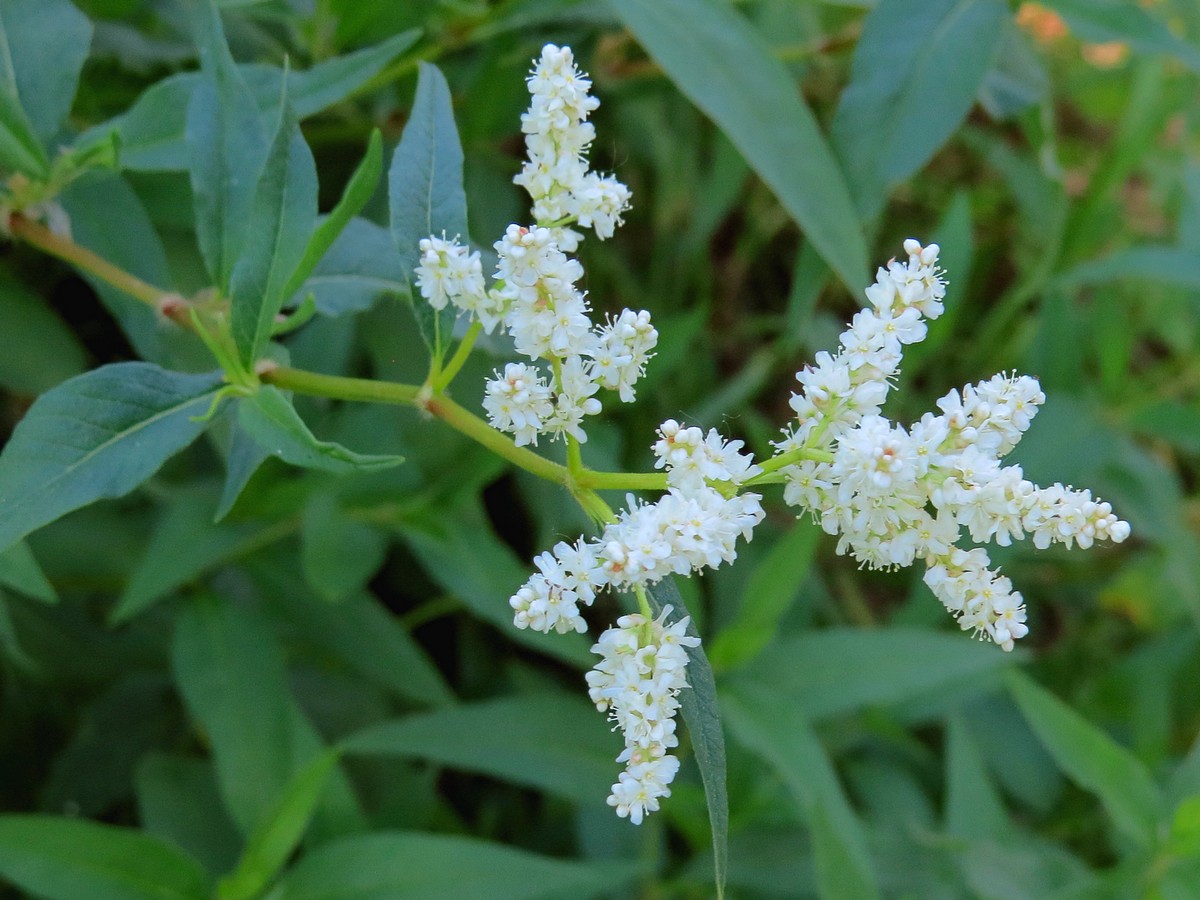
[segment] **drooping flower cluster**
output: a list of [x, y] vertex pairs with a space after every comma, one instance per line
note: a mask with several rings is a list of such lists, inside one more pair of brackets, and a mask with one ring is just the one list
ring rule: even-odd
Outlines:
[[799, 422], [778, 445], [781, 452], [803, 457], [781, 470], [788, 480], [784, 500], [809, 511], [827, 533], [841, 536], [837, 548], [873, 568], [903, 567], [920, 560], [927, 566], [925, 581], [964, 629], [992, 640], [1006, 650], [1028, 632], [1022, 598], [1006, 578], [991, 570], [987, 550], [956, 547], [963, 528], [974, 542], [1006, 545], [1029, 534], [1040, 549], [1053, 542], [1088, 547], [1097, 539], [1124, 540], [1130, 527], [1114, 515], [1110, 505], [1061, 484], [1042, 489], [1024, 478], [1020, 466], [1003, 466], [999, 460], [1016, 446], [1045, 397], [1035, 378], [1002, 374], [939, 399], [940, 415], [928, 413], [908, 430], [878, 415], [898, 369], [903, 345], [923, 339], [926, 319], [940, 315], [945, 289], [937, 264], [938, 247], [905, 241], [906, 260], [889, 262], [866, 293], [873, 307], [859, 312], [842, 336], [838, 354], [818, 353], [815, 365], [797, 374], [802, 390], [790, 400]]
[[513, 339], [518, 354], [548, 364], [544, 372], [535, 365], [512, 364], [487, 383], [484, 405], [492, 426], [512, 434], [517, 445], [536, 444], [540, 435], [569, 436], [582, 443], [588, 439], [582, 422], [602, 409], [597, 393], [602, 389], [618, 392], [623, 403], [635, 400], [635, 387], [659, 339], [646, 311], [627, 310], [595, 326], [585, 294], [577, 286], [584, 273], [580, 262], [568, 256], [583, 238], [570, 224], [591, 228], [601, 240], [611, 236], [629, 202], [629, 190], [614, 178], [589, 171], [587, 155], [595, 130], [586, 118], [599, 102], [589, 95], [590, 81], [576, 68], [570, 49], [547, 44], [528, 81], [533, 102], [522, 118], [529, 158], [514, 181], [527, 189], [533, 201], [534, 226], [510, 225], [494, 246], [498, 260], [491, 289], [485, 286], [480, 256], [455, 239], [432, 236], [421, 241], [421, 261], [415, 272], [420, 293], [437, 310], [450, 304], [476, 318], [489, 334], [499, 323]]
[[[708, 434], [670, 419], [661, 426], [654, 448], [660, 468], [666, 468], [668, 490], [654, 503], [638, 502], [631, 495], [625, 508], [596, 541], [561, 542], [534, 560], [538, 570], [510, 599], [516, 627], [549, 632], [587, 631], [581, 612], [604, 587], [639, 590], [672, 574], [684, 576], [736, 560], [738, 538], [748, 539], [764, 515], [758, 493], [737, 493], [738, 487], [761, 472], [739, 441], [727, 442], [713, 429]], [[608, 798], [619, 814], [639, 823], [645, 813], [658, 809], [658, 798], [667, 796], [679, 762], [665, 751], [676, 745], [673, 716], [678, 706], [677, 693], [686, 686], [684, 646], [698, 646], [699, 638], [684, 637], [687, 618], [667, 626], [668, 606], [654, 622], [641, 615], [623, 616], [592, 649], [604, 658], [587, 677], [592, 699], [602, 711], [608, 711], [625, 736], [626, 750], [616, 761], [628, 763]]]
[[654, 621], [638, 614], [624, 616], [603, 633], [591, 650], [603, 658], [587, 676], [590, 698], [601, 712], [607, 712], [624, 735], [626, 747], [616, 761], [627, 763], [606, 802], [620, 815], [639, 825], [645, 814], [659, 809], [659, 798], [671, 796], [669, 786], [679, 768], [678, 759], [666, 751], [677, 746], [675, 715], [679, 707], [678, 693], [688, 686], [686, 678], [687, 655], [685, 648], [700, 645], [699, 638], [685, 635], [689, 619], [685, 617], [667, 626], [666, 619], [672, 610], [668, 604]]

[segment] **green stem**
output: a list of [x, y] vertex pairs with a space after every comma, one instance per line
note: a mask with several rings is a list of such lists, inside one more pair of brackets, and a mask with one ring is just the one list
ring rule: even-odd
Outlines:
[[581, 446], [578, 440], [570, 435], [566, 435], [567, 457], [567, 466], [573, 478], [578, 484], [580, 477], [586, 470], [583, 464], [581, 452]]
[[767, 460], [761, 464], [762, 473], [744, 483], [748, 486], [758, 483], [762, 475], [766, 475], [797, 462], [808, 460], [823, 462], [833, 462], [834, 454], [828, 451], [802, 447], [784, 453]]
[[653, 611], [649, 603], [644, 586], [640, 584], [635, 584], [634, 589], [640, 613], [648, 620], [654, 619]]
[[588, 469], [584, 469], [575, 475], [575, 482], [581, 487], [597, 490], [667, 490], [667, 478], [665, 473], [650, 472], [640, 473], [601, 472]]
[[539, 477], [564, 485], [570, 485], [570, 474], [567, 468], [544, 458], [523, 447], [517, 447], [511, 439], [445, 396], [437, 396], [431, 398], [422, 405], [424, 409], [450, 426], [500, 456]]
[[343, 400], [409, 405], [416, 405], [420, 389], [412, 385], [322, 374], [284, 367], [265, 370], [260, 376], [262, 381], [299, 393]]
[[[119, 290], [158, 310], [162, 301], [170, 296], [168, 292], [143, 281], [69, 239], [55, 234], [43, 226], [20, 215], [12, 215], [9, 224], [12, 235], [51, 255], [70, 263], [80, 269], [91, 273]], [[188, 314], [186, 309], [181, 309], [180, 314], [185, 321]]]
[[445, 391], [466, 362], [482, 329], [482, 324], [478, 321], [473, 321], [450, 360], [437, 377], [432, 379], [431, 384], [435, 393], [440, 394]]

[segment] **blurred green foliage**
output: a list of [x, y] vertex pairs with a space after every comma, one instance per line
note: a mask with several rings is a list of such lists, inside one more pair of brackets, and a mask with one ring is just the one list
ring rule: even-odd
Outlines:
[[[1012, 657], [962, 636], [916, 575], [863, 572], [778, 502], [735, 566], [678, 585], [708, 647], [727, 733], [730, 897], [1196, 897], [1200, 891], [1200, 555], [1195, 494], [1200, 473], [1200, 7], [1192, 0], [878, 0], [438, 0], [224, 0], [224, 27], [255, 104], [277, 105], [282, 72], [320, 176], [320, 211], [332, 210], [379, 128], [389, 157], [412, 113], [419, 61], [434, 61], [447, 78], [462, 141], [470, 235], [485, 247], [526, 209], [512, 178], [520, 163], [525, 72], [544, 41], [573, 45], [601, 100], [593, 160], [632, 186], [635, 206], [614, 238], [582, 250], [595, 309], [650, 308], [662, 337], [639, 403], [593, 427], [588, 458], [597, 468], [647, 470], [652, 429], [668, 416], [720, 427], [763, 455], [784, 419], [791, 373], [836, 340], [875, 264], [910, 236], [939, 241], [951, 285], [946, 314], [908, 354], [892, 415], [915, 420], [950, 388], [1010, 368], [1038, 375], [1050, 399], [1015, 455], [1031, 479], [1086, 484], [1111, 501], [1135, 532], [1120, 549], [993, 551], [1028, 602], [1032, 634]], [[708, 897], [715, 889], [705, 792], [690, 757], [661, 813], [633, 828], [603, 804], [619, 743], [582, 697], [588, 641], [513, 631], [506, 602], [538, 549], [589, 527], [569, 497], [410, 410], [296, 398], [317, 437], [406, 463], [347, 476], [243, 458], [228, 415], [135, 494], [68, 514], [0, 556], [0, 827], [0, 878], [48, 897], [276, 897]], [[198, 76], [187, 0], [79, 0], [0, 0], [0, 20], [20, 72], [47, 66], [45, 99], [18, 83], [25, 119], [1, 108], [0, 156], [29, 179], [60, 176], [74, 240], [150, 282], [189, 295], [210, 285], [193, 215], [184, 111]], [[13, 242], [0, 271], [0, 433], [8, 433], [37, 395], [99, 364], [141, 358], [193, 373], [213, 368], [200, 344], [108, 286]], [[312, 275], [318, 315], [285, 340], [293, 364], [322, 372], [420, 383], [429, 357], [406, 301], [408, 272], [388, 255], [386, 190], [380, 184]], [[504, 348], [485, 342], [454, 387], [458, 401], [472, 408]], [[251, 473], [217, 525], [225, 460]], [[77, 174], [63, 161], [108, 155], [115, 127], [118, 165]], [[60, 81], [83, 72], [64, 127]]]

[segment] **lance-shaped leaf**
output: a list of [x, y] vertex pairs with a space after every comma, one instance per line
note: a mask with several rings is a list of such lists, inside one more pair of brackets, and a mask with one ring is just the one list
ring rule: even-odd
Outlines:
[[1062, 15], [1072, 30], [1081, 40], [1098, 43], [1118, 41], [1128, 44], [1136, 50], [1148, 54], [1161, 53], [1174, 56], [1194, 72], [1200, 72], [1200, 48], [1175, 34], [1167, 24], [1142, 5], [1121, 0], [1046, 0], [1046, 5]]
[[724, 0], [610, 0], [613, 6], [641, 43], [693, 103], [713, 119], [804, 231], [807, 238], [854, 294], [865, 284], [869, 261], [866, 245], [846, 180], [808, 107], [802, 101], [792, 78], [753, 26]]
[[100, 499], [123, 496], [153, 475], [167, 459], [190, 444], [207, 426], [196, 418], [204, 413], [221, 381], [219, 374], [188, 375], [167, 371], [148, 363], [132, 362], [109, 365], [69, 380], [38, 399], [18, 425], [0, 457], [0, 549], [7, 548], [27, 534], [65, 514]]
[[284, 300], [289, 299], [304, 283], [350, 222], [366, 204], [377, 188], [382, 170], [382, 136], [377, 128], [371, 136], [366, 153], [347, 184], [337, 205], [319, 224], [309, 239], [300, 262], [292, 274], [284, 291]]
[[20, 542], [0, 553], [0, 584], [27, 596], [32, 597], [46, 603], [55, 603], [59, 600], [56, 591], [46, 577], [26, 542]]
[[1130, 751], [1118, 744], [1074, 710], [1019, 671], [1008, 672], [1009, 689], [1029, 724], [1063, 771], [1081, 787], [1099, 797], [1117, 829], [1140, 846], [1150, 848], [1155, 841], [1159, 820], [1164, 808], [1162, 796], [1147, 769]]
[[[321, 740], [290, 694], [282, 651], [272, 630], [255, 606], [204, 595], [188, 605], [178, 619], [172, 651], [172, 669], [186, 705], [206, 735], [211, 748], [222, 800], [241, 831], [248, 835], [267, 827], [293, 777], [314, 757], [324, 750]], [[314, 828], [326, 834], [339, 828], [361, 827], [361, 815], [343, 774], [332, 772], [328, 791], [323, 793]]]
[[758, 754], [772, 766], [792, 793], [803, 811], [812, 835], [820, 896], [837, 900], [864, 900], [881, 896], [862, 829], [839, 783], [833, 767], [810, 726], [787, 693], [764, 686], [741, 687], [725, 695], [731, 731], [741, 743]]
[[246, 240], [255, 200], [255, 187], [268, 148], [267, 136], [255, 101], [228, 50], [218, 12], [210, 0], [203, 0], [196, 5], [195, 28], [204, 75], [188, 101], [185, 132], [190, 178], [194, 196], [197, 239], [210, 275], [218, 287], [227, 291], [233, 269]]
[[842, 95], [831, 129], [833, 142], [847, 172], [859, 212], [869, 219], [882, 209], [889, 188], [910, 176], [928, 161], [966, 116], [1000, 49], [1010, 14], [1005, 0], [892, 0], [877, 5], [866, 17], [853, 62], [851, 80]]
[[0, 6], [0, 90], [21, 108], [38, 142], [38, 150], [54, 138], [70, 110], [83, 64], [88, 54], [93, 28], [87, 17], [66, 0], [5, 0]]
[[301, 565], [305, 578], [314, 591], [326, 601], [337, 602], [361, 590], [383, 565], [387, 550], [387, 538], [383, 532], [349, 515], [343, 510], [332, 492], [319, 492], [312, 495], [304, 510], [301, 534]]
[[356, 471], [370, 471], [392, 467], [402, 462], [404, 457], [389, 455], [368, 455], [356, 453], [338, 444], [317, 439], [308, 428], [285, 395], [274, 386], [263, 386], [251, 397], [240, 401], [238, 409], [238, 422], [249, 435], [270, 453], [293, 465], [341, 474]]
[[74, 900], [85, 897], [89, 900], [205, 900], [211, 896], [209, 878], [197, 861], [167, 841], [135, 830], [63, 817], [27, 815], [0, 816], [0, 877], [37, 896], [57, 900]]
[[[419, 243], [422, 238], [443, 233], [450, 238], [457, 236], [465, 243], [469, 240], [465, 193], [463, 185], [463, 154], [454, 120], [450, 91], [443, 75], [434, 65], [422, 62], [413, 109], [393, 157], [389, 171], [389, 198], [392, 234], [405, 277], [411, 280], [420, 257]], [[439, 354], [450, 336], [455, 313], [449, 305], [439, 313], [414, 292], [412, 299], [421, 334], [434, 355]]]
[[218, 893], [219, 900], [249, 900], [261, 896], [263, 890], [277, 874], [303, 836], [323, 791], [339, 759], [340, 751], [335, 749], [322, 753], [298, 771], [282, 793], [275, 807], [260, 826], [251, 834], [235, 871], [221, 881]]
[[[686, 648], [688, 659], [687, 678], [690, 687], [679, 694], [682, 715], [687, 726], [693, 752], [702, 779], [708, 808], [713, 845], [716, 892], [718, 897], [723, 897], [727, 870], [728, 846], [728, 802], [724, 735], [713, 673], [702, 645]], [[676, 621], [686, 613], [686, 607], [672, 578], [668, 577], [648, 588], [649, 601], [657, 616], [667, 606], [673, 608], [668, 620]], [[689, 636], [699, 637], [691, 621], [686, 629]]]
[[222, 521], [228, 514], [255, 473], [270, 454], [268, 450], [255, 440], [240, 427], [235, 420], [231, 429], [232, 433], [228, 452], [226, 458], [226, 475], [220, 499], [213, 517], [214, 524]]
[[469, 898], [550, 898], [587, 897], [612, 893], [623, 895], [637, 868], [608, 861], [602, 865], [555, 859], [495, 843], [465, 837], [407, 832], [379, 832], [337, 840], [310, 853], [283, 879], [281, 896], [290, 900], [366, 900], [372, 898], [434, 897], [457, 900]]
[[381, 296], [410, 297], [409, 275], [396, 253], [395, 245], [387, 230], [363, 218], [355, 218], [350, 221], [305, 283], [304, 290], [315, 297], [319, 314], [331, 317], [368, 310]]
[[232, 332], [244, 362], [250, 366], [258, 359], [270, 338], [275, 319], [282, 308], [292, 276], [304, 255], [316, 221], [318, 184], [314, 160], [287, 101], [285, 88], [278, 125], [262, 172], [259, 177], [245, 248], [234, 267], [231, 278]]
[[43, 178], [48, 174], [49, 164], [44, 150], [33, 131], [32, 126], [16, 98], [0, 86], [0, 163], [6, 167], [38, 179]]
[[[149, 87], [126, 113], [89, 131], [82, 140], [89, 142], [116, 128], [121, 142], [120, 164], [126, 169], [157, 171], [181, 171], [188, 168], [188, 153], [185, 141], [186, 111], [191, 97], [203, 78], [200, 74], [189, 72], [171, 76]], [[387, 63], [412, 45], [419, 33], [410, 29], [375, 46], [321, 62], [307, 70], [292, 72], [289, 76], [289, 93], [298, 118], [305, 119], [344, 99], [367, 84]], [[279, 67], [247, 63], [237, 67], [254, 97], [260, 111], [273, 110], [278, 102], [284, 73]]]
[[[404, 757], [424, 760], [436, 765], [485, 774], [587, 804], [602, 803], [620, 768], [614, 760], [620, 749], [620, 738], [612, 734], [602, 715], [589, 703], [568, 695], [533, 694], [449, 707], [372, 725], [344, 740], [343, 747], [351, 755]], [[489, 735], [488, 740], [480, 741], [478, 735]]]

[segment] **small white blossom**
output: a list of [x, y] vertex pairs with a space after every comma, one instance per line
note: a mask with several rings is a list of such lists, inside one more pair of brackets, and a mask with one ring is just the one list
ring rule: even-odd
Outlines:
[[598, 338], [593, 353], [593, 367], [597, 381], [605, 388], [618, 391], [622, 401], [628, 403], [635, 400], [634, 384], [644, 375], [646, 366], [658, 341], [658, 333], [651, 323], [650, 315], [646, 310], [636, 311], [625, 309], [614, 319], [610, 319], [598, 331]]
[[550, 390], [535, 368], [521, 363], [510, 363], [505, 367], [504, 374], [496, 373], [496, 378], [488, 381], [483, 404], [492, 425], [499, 430], [512, 433], [518, 446], [537, 442], [537, 438], [553, 411]]

